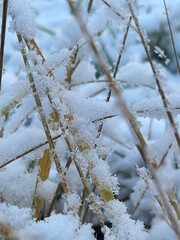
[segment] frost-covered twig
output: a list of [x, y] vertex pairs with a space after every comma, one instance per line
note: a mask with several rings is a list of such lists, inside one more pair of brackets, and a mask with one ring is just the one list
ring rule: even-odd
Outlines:
[[168, 118], [169, 122], [172, 127], [175, 137], [177, 144], [180, 150], [180, 138], [176, 124], [172, 114], [170, 110], [169, 102], [168, 101], [165, 94], [160, 82], [156, 69], [152, 60], [152, 58], [148, 47], [148, 43], [145, 38], [142, 31], [137, 17], [135, 14], [131, 4], [128, 0], [127, 2], [136, 26], [138, 33], [140, 37], [145, 50], [147, 56], [153, 73], [158, 89], [160, 95]]
[[[71, 154], [71, 155], [66, 164], [66, 172], [70, 166], [73, 161], [75, 165], [82, 182], [83, 185], [88, 197], [89, 197], [90, 203], [91, 205], [95, 205], [93, 209], [99, 221], [101, 226], [105, 225], [104, 224], [104, 220], [100, 209], [95, 200], [94, 195], [89, 185], [88, 180], [84, 174], [82, 170], [80, 163], [79, 165], [80, 160], [78, 159], [77, 158], [75, 154], [76, 149], [80, 147], [75, 145], [77, 144], [73, 142], [72, 142], [70, 138], [65, 132], [65, 130], [62, 122], [61, 121], [58, 111], [56, 110], [56, 106], [49, 92], [47, 90], [47, 95], [51, 104], [52, 107], [55, 115], [58, 121], [59, 125], [60, 128], [65, 135], [65, 137], [64, 138]], [[55, 194], [59, 194], [58, 193], [59, 186], [58, 186]], [[51, 204], [52, 207], [53, 201], [54, 201], [56, 196], [54, 196], [54, 198]], [[71, 118], [73, 117], [72, 115]], [[72, 157], [73, 156], [75, 157]]]
[[[154, 46], [150, 43], [149, 42], [149, 46], [151, 46], [151, 47], [154, 51], [155, 52], [156, 52], [161, 59], [164, 59], [166, 65], [167, 64], [169, 63], [169, 60], [165, 54], [162, 54], [162, 51], [155, 46]], [[117, 10], [110, 5], [112, 4], [110, 4], [105, 0], [101, 0], [104, 4], [114, 12], [121, 20], [125, 20], [127, 18], [125, 17], [120, 13], [116, 11]], [[138, 33], [137, 29], [131, 24], [130, 25], [130, 26], [134, 31]]]
[[[21, 51], [24, 62], [27, 69], [27, 72], [28, 76], [31, 86], [36, 104], [39, 112], [44, 130], [47, 138], [50, 149], [52, 151], [52, 155], [58, 172], [61, 173], [63, 173], [63, 168], [60, 163], [57, 155], [54, 150], [55, 148], [50, 131], [48, 125], [42, 105], [34, 80], [28, 60], [25, 49], [22, 36], [20, 35], [22, 34], [17, 34], [18, 40], [21, 46]], [[64, 192], [68, 193], [68, 185], [66, 180], [63, 176], [63, 178], [61, 182]]]

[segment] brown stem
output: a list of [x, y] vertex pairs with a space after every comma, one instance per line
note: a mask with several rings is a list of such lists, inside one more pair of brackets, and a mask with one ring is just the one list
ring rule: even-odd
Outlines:
[[3, 3], [3, 9], [2, 20], [1, 35], [1, 39], [0, 54], [0, 93], [1, 91], [2, 81], [3, 65], [4, 57], [4, 53], [5, 37], [6, 30], [7, 14], [8, 4], [8, 0], [4, 0]]

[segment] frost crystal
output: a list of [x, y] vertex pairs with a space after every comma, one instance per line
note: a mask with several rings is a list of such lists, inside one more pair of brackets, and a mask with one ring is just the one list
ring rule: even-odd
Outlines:
[[81, 200], [79, 195], [76, 193], [68, 193], [70, 194], [66, 194], [64, 197], [65, 201], [64, 202], [64, 212], [66, 213], [70, 212], [68, 213], [74, 213], [76, 215], [78, 214], [79, 208], [81, 204]]
[[85, 224], [82, 226], [78, 218], [71, 215], [67, 215], [60, 214], [56, 215], [53, 215], [43, 221], [35, 222], [30, 223], [27, 227], [21, 230], [21, 239], [34, 240], [55, 240], [59, 239], [64, 240], [95, 240], [94, 236], [93, 235], [93, 231], [90, 224]]
[[23, 4], [21, 0], [17, 0], [17, 1], [12, 0], [10, 1], [9, 2], [9, 12], [12, 18], [11, 22], [10, 23], [10, 30], [19, 34], [28, 39], [30, 39], [34, 37], [35, 35], [36, 29], [35, 16], [36, 18], [35, 11], [31, 8], [28, 0], [23, 0]]
[[124, 203], [120, 202], [117, 200], [113, 200], [109, 202], [108, 201], [106, 208], [105, 213], [111, 223], [112, 223], [111, 234], [109, 230], [107, 232], [106, 228], [104, 229], [105, 233], [105, 240], [109, 240], [109, 236], [113, 235], [112, 236], [112, 239], [118, 240], [119, 239], [127, 239], [132, 240], [136, 239], [141, 240], [147, 240], [149, 239], [149, 235], [146, 230], [145, 230], [142, 222], [132, 220], [128, 214], [127, 213]]

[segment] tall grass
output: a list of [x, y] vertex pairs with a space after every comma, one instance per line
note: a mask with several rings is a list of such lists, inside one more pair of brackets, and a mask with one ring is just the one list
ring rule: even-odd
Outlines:
[[[81, 47], [78, 42], [69, 52], [68, 60], [66, 62], [66, 77], [59, 84], [54, 68], [49, 69], [48, 61], [44, 55], [43, 50], [36, 42], [35, 38], [29, 38], [21, 32], [16, 31], [16, 33], [30, 88], [28, 95], [33, 97], [35, 104], [33, 111], [37, 113], [46, 139], [34, 146], [14, 155], [9, 159], [2, 161], [0, 167], [2, 171], [20, 159], [38, 150], [42, 153], [40, 158], [32, 159], [31, 164], [35, 162], [35, 166], [31, 165], [32, 171], [37, 170], [36, 182], [31, 206], [33, 212], [32, 217], [36, 222], [43, 221], [54, 214], [64, 213], [61, 207], [57, 211], [57, 204], [62, 195], [68, 197], [76, 192], [80, 197], [80, 201], [78, 209], [72, 204], [67, 213], [79, 218], [82, 224], [89, 222], [100, 226], [106, 237], [105, 229], [108, 222], [113, 224], [109, 231], [115, 227], [124, 229], [128, 226], [115, 226], [114, 221], [115, 217], [110, 211], [107, 217], [105, 208], [110, 209], [110, 204], [120, 197], [118, 191], [118, 185], [107, 164], [109, 156], [109, 150], [104, 150], [101, 140], [104, 136], [104, 124], [113, 119], [120, 113], [119, 121], [124, 121], [134, 139], [132, 142], [139, 153], [139, 158], [143, 159], [143, 165], [149, 175], [145, 176], [137, 166], [137, 173], [145, 183], [145, 189], [139, 196], [139, 200], [130, 213], [130, 218], [133, 219], [148, 191], [152, 195], [162, 212], [162, 217], [174, 231], [178, 239], [180, 239], [179, 214], [179, 204], [175, 190], [167, 191], [159, 175], [159, 170], [167, 164], [165, 160], [170, 151], [174, 151], [172, 145], [176, 148], [180, 149], [180, 140], [178, 128], [172, 109], [160, 79], [158, 71], [151, 55], [150, 48], [156, 48], [148, 42], [145, 36], [131, 1], [125, 1], [129, 13], [126, 20], [121, 12], [117, 11], [109, 1], [102, 0], [101, 4], [109, 9], [120, 19], [126, 21], [117, 59], [113, 70], [104, 60], [102, 54], [94, 39], [99, 33], [92, 36], [89, 31], [76, 4], [70, 0], [66, 0], [85, 40]], [[140, 127], [138, 117], [129, 107], [123, 96], [123, 80], [117, 79], [117, 74], [121, 66], [123, 57], [130, 31], [134, 31], [138, 34], [154, 77], [158, 94], [162, 101], [168, 124], [172, 129], [174, 140], [164, 152], [162, 159], [156, 159], [153, 155], [149, 155], [149, 142]], [[109, 115], [98, 118], [94, 114], [94, 120], [84, 121], [79, 113], [75, 111], [66, 98], [64, 92], [73, 92], [73, 87], [80, 87], [81, 83], [74, 83], [72, 79], [82, 61], [79, 51], [86, 45], [90, 47], [90, 51], [93, 55], [93, 63], [103, 79], [95, 79], [101, 83], [107, 83], [105, 101], [108, 107], [111, 100], [116, 102], [116, 111]], [[26, 95], [18, 99], [13, 99], [0, 109], [3, 120], [1, 132], [2, 141], [7, 137], [4, 133], [9, 119], [22, 105]], [[1, 40], [0, 79], [0, 86], [3, 85], [4, 44], [6, 43], [5, 33], [6, 29], [8, 1], [4, 0], [3, 5]], [[56, 188], [49, 202], [38, 194], [40, 185], [50, 179], [53, 171], [57, 172]], [[0, 235], [10, 240], [22, 239], [18, 229], [14, 229], [5, 219], [0, 220]], [[178, 71], [180, 71], [178, 57], [169, 16], [165, 0], [163, 0], [173, 49]], [[76, 174], [81, 187], [77, 189], [72, 187], [68, 175], [72, 167], [76, 167]], [[98, 163], [107, 176], [107, 183], [100, 178], [101, 172], [96, 170]], [[88, 14], [92, 13], [95, 2], [90, 0], [87, 3], [86, 10]], [[44, 81], [43, 89], [39, 89], [38, 81], [41, 76]], [[58, 151], [65, 143], [66, 149], [63, 156]], [[17, 133], [23, 121], [27, 119], [28, 115], [24, 115], [17, 128]], [[92, 124], [93, 141], [87, 127]], [[82, 85], [88, 86], [88, 82], [82, 80]], [[155, 192], [150, 191], [152, 184], [155, 188]], [[10, 13], [9, 18], [17, 18]], [[48, 111], [45, 106], [44, 101], [48, 104]], [[134, 234], [130, 239], [137, 239]], [[62, 63], [58, 61], [59, 66], [61, 69]], [[99, 90], [104, 92], [104, 86]], [[100, 94], [98, 90], [94, 95]], [[74, 100], [76, 105], [76, 99], [73, 94]], [[2, 191], [2, 203], [4, 197]]]

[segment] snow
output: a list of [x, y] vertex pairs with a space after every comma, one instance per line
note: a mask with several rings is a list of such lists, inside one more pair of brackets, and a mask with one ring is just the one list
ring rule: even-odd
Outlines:
[[34, 37], [35, 35], [36, 29], [35, 16], [35, 12], [31, 7], [30, 9], [29, 1], [27, 0], [23, 1], [23, 5], [21, 1], [22, 0], [13, 1], [13, 0], [9, 2], [9, 13], [12, 17], [12, 19], [10, 23], [10, 29], [12, 32], [16, 32], [18, 34], [22, 34], [25, 38], [30, 39]]
[[[18, 239], [37, 240], [94, 240], [99, 238], [93, 229], [96, 224], [101, 228], [105, 240], [135, 240], [178, 239], [173, 229], [174, 221], [166, 216], [161, 205], [162, 200], [154, 184], [154, 180], [149, 174], [148, 167], [144, 164], [136, 137], [132, 128], [138, 128], [147, 144], [146, 152], [152, 163], [165, 196], [170, 204], [170, 211], [179, 215], [180, 188], [179, 171], [180, 156], [178, 146], [166, 114], [166, 110], [170, 111], [179, 131], [180, 110], [179, 89], [179, 78], [164, 8], [163, 1], [148, 0], [144, 1], [106, 0], [93, 1], [91, 12], [87, 14], [88, 0], [74, 2], [104, 64], [112, 77], [115, 68], [130, 15], [130, 11], [127, 2], [131, 3], [139, 21], [141, 29], [152, 58], [159, 80], [168, 102], [169, 107], [165, 110], [147, 57], [132, 19], [116, 77], [113, 82], [120, 90], [125, 103], [137, 123], [131, 127], [118, 103], [112, 87], [110, 102], [106, 102], [110, 85], [89, 45], [84, 38], [75, 16], [72, 13], [67, 0], [46, 0], [42, 1], [10, 0], [9, 2], [2, 84], [0, 96], [0, 229], [5, 225], [17, 233]], [[45, 149], [49, 148], [48, 140], [51, 146], [49, 151], [57, 154], [56, 164], [62, 165], [63, 172], [58, 173], [53, 160], [46, 181], [38, 181], [38, 172], [44, 163], [39, 162]], [[178, 56], [180, 52], [179, 41], [179, 7], [177, 1], [166, 0]], [[42, 110], [50, 131], [48, 138], [44, 131], [28, 78], [30, 71], [33, 76], [35, 85], [42, 104]], [[35, 195], [46, 203], [41, 208], [41, 221], [34, 218], [34, 201]], [[28, 72], [23, 60], [16, 34], [21, 35], [29, 63]], [[43, 62], [38, 50], [31, 49], [25, 44], [34, 39], [44, 57]], [[59, 185], [64, 178], [68, 186], [65, 194]], [[101, 214], [105, 225], [100, 227], [96, 213]], [[55, 196], [55, 201], [49, 216], [48, 211]], [[2, 19], [2, 0], [0, 6], [0, 16]], [[52, 137], [62, 135], [56, 139], [51, 143]], [[110, 199], [105, 196], [106, 192], [110, 195]], [[87, 216], [84, 221], [87, 204]], [[113, 227], [106, 226], [107, 221]]]
[[84, 224], [83, 227], [80, 223], [78, 218], [71, 215], [70, 215], [56, 214], [58, 215], [53, 215], [43, 221], [39, 221], [38, 223], [34, 222], [30, 222], [28, 226], [23, 230], [21, 232], [21, 239], [33, 240], [37, 239], [48, 240], [55, 240], [61, 238], [59, 239], [66, 240], [79, 240], [83, 239], [86, 240], [90, 240], [88, 239], [94, 240], [93, 232], [90, 224]]
[[[24, 129], [18, 132], [16, 132], [0, 140], [0, 150], [1, 154], [0, 159], [0, 163], [3, 164], [7, 162], [7, 161], [15, 158], [22, 154], [28, 150], [32, 149], [32, 148], [37, 146], [38, 144], [43, 142], [46, 140], [44, 131], [36, 128], [32, 129]], [[28, 135], [28, 139], [27, 137]]]
[[[110, 221], [112, 224], [112, 229], [107, 231], [107, 237], [106, 234], [106, 228], [104, 229], [105, 233], [105, 239], [109, 240], [112, 236], [112, 239], [130, 239], [128, 240], [135, 239], [150, 239], [148, 234], [145, 230], [143, 225], [141, 222], [130, 219], [129, 215], [127, 214], [125, 205], [117, 200], [113, 200], [109, 202], [108, 202], [106, 207], [106, 211], [105, 213], [108, 217]], [[119, 227], [124, 225], [125, 223], [126, 227], [126, 228]], [[119, 215], [116, 214], [118, 211]]]
[[38, 185], [37, 193], [36, 193], [38, 197], [40, 197], [42, 199], [47, 200], [48, 203], [49, 201], [49, 204], [52, 200], [54, 196], [55, 192], [57, 188], [57, 184], [53, 182], [48, 179], [42, 182], [39, 182]]

